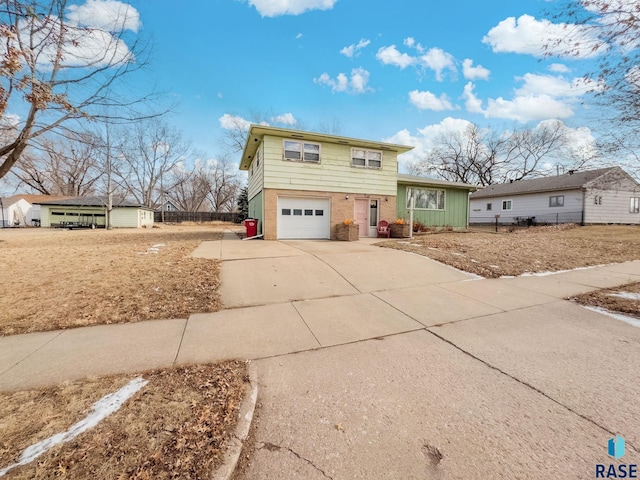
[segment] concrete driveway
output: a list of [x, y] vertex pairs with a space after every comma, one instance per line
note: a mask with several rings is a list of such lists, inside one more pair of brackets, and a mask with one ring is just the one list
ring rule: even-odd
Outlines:
[[640, 266], [637, 262], [539, 277], [481, 280], [419, 256], [372, 246], [368, 243], [311, 242], [250, 242], [226, 252], [235, 259], [223, 263], [223, 300], [228, 307], [257, 306], [239, 311], [260, 313], [260, 319], [246, 319], [245, 331], [250, 337], [260, 323], [291, 321], [283, 330], [300, 341], [298, 353], [279, 354], [276, 347], [282, 336], [263, 337], [275, 350], [257, 361], [261, 388], [259, 416], [248, 452], [250, 460], [235, 478], [257, 479], [446, 478], [594, 478], [596, 464], [609, 462], [605, 444], [616, 432], [627, 439], [626, 463], [639, 462], [640, 432], [640, 330], [563, 300], [568, 295], [640, 279]]

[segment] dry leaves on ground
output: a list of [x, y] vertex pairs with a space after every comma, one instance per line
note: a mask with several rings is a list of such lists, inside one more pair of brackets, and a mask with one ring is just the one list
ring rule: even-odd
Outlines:
[[[229, 439], [235, 428], [238, 416], [238, 408], [245, 392], [247, 378], [246, 363], [233, 361], [214, 365], [186, 366], [140, 374], [150, 382], [124, 404], [122, 408], [91, 429], [65, 444], [58, 445], [30, 464], [10, 470], [6, 479], [72, 479], [89, 478], [99, 480], [135, 479], [201, 479], [209, 477], [214, 468], [220, 465]], [[92, 404], [103, 396], [119, 389], [134, 376], [129, 375], [89, 380], [48, 388], [0, 395], [0, 470], [17, 461], [23, 449], [54, 434], [62, 432], [86, 416]]]
[[218, 291], [220, 262], [216, 260], [197, 259], [189, 256], [201, 242], [220, 239], [225, 226], [161, 226], [163, 228], [114, 230], [4, 229], [0, 232], [0, 270], [4, 272], [2, 287], [4, 294], [0, 296], [0, 335], [4, 335], [99, 324], [134, 322], [150, 319], [183, 318], [192, 313], [217, 311], [221, 306]]
[[381, 246], [398, 249], [420, 254], [462, 270], [489, 278], [495, 278], [503, 276], [517, 276], [525, 273], [550, 272], [574, 269], [580, 267], [622, 262], [640, 259], [640, 226], [594, 226], [578, 227], [571, 225], [565, 226], [538, 227], [497, 233], [486, 231], [454, 232], [444, 232], [417, 236], [411, 239], [382, 242]]
[[597, 307], [635, 317], [640, 319], [640, 281], [614, 288], [603, 289], [571, 297], [570, 299], [584, 305]]

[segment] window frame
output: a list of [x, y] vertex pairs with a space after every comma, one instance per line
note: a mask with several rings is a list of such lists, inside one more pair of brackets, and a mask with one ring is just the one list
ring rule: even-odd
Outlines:
[[[551, 195], [553, 196], [549, 196], [549, 207], [552, 208], [564, 207], [564, 195]], [[555, 203], [553, 199], [557, 199], [555, 201]], [[561, 198], [561, 204], [559, 201]]]
[[[513, 209], [513, 200], [511, 199], [505, 199], [507, 200], [502, 200], [501, 207], [503, 208], [500, 210], [505, 211], [512, 211]], [[509, 202], [509, 208], [505, 208], [505, 203]]]
[[[406, 202], [407, 208], [410, 208], [411, 196], [413, 196], [413, 192], [416, 190], [422, 190], [426, 192], [436, 192], [436, 202], [437, 208], [419, 207], [415, 205], [415, 199], [414, 202], [414, 210], [442, 211], [446, 211], [446, 189], [431, 188], [423, 187], [408, 187], [406, 197]], [[428, 194], [425, 194], [425, 197], [428, 198]], [[438, 193], [442, 193], [441, 197]], [[440, 208], [440, 204], [442, 204], [442, 208]]]
[[[294, 139], [283, 139], [283, 161], [287, 161], [303, 163], [316, 164], [320, 164], [322, 157], [322, 146], [320, 143], [300, 140]], [[287, 151], [295, 151], [293, 150], [287, 150], [287, 143], [294, 143], [300, 145], [300, 158], [292, 158], [287, 156]], [[304, 154], [306, 153], [305, 148], [306, 145], [317, 147], [317, 151], [318, 159], [314, 160], [306, 159]]]
[[637, 214], [640, 213], [640, 197], [630, 197], [630, 202], [629, 213], [633, 214]]
[[488, 203], [486, 203], [486, 211], [493, 211], [492, 208], [492, 202]]
[[[383, 170], [383, 150], [377, 150], [364, 148], [352, 147], [351, 150], [351, 167], [356, 168], [363, 168], [379, 170]], [[358, 165], [354, 164], [354, 151], [360, 151], [364, 152], [364, 165]], [[380, 166], [374, 166], [370, 165], [370, 161], [380, 162]], [[379, 154], [379, 159], [370, 158], [369, 154]]]

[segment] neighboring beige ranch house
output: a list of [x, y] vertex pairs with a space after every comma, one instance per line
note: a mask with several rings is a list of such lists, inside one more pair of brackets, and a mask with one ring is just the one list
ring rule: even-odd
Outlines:
[[[60, 227], [70, 224], [93, 225], [97, 228], [106, 228], [107, 199], [103, 197], [74, 197], [67, 199], [40, 203], [41, 211], [41, 227]], [[153, 209], [125, 200], [114, 200], [111, 215], [111, 224], [113, 228], [129, 228], [152, 227], [154, 222], [154, 213]]]
[[258, 232], [266, 239], [336, 239], [336, 225], [352, 218], [360, 226], [360, 237], [376, 237], [378, 221], [385, 220], [392, 224], [397, 218], [409, 219], [409, 197], [414, 194], [418, 202], [414, 210], [414, 219], [427, 225], [440, 226], [449, 225], [460, 230], [468, 226], [468, 194], [476, 188], [469, 185], [398, 174], [398, 155], [409, 151], [414, 147], [331, 135], [257, 125], [251, 125], [239, 168], [248, 172], [249, 217], [259, 219]]
[[535, 223], [625, 224], [640, 224], [640, 185], [619, 166], [601, 169], [585, 171], [572, 171], [563, 175], [516, 181], [511, 183], [492, 185], [475, 192], [470, 196], [471, 205], [470, 224], [494, 223], [499, 215], [498, 224], [512, 224], [518, 219], [535, 218]]

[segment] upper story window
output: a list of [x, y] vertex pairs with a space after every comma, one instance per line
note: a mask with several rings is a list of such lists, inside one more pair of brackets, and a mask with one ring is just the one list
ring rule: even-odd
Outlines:
[[382, 152], [378, 151], [361, 149], [355, 149], [355, 148], [351, 150], [352, 162], [352, 166], [368, 168], [381, 169], [382, 165]]
[[550, 196], [549, 199], [549, 207], [563, 207], [564, 205], [564, 195], [560, 195], [558, 196]]
[[320, 161], [320, 144], [288, 140], [284, 140], [284, 159], [286, 160], [319, 163]]

